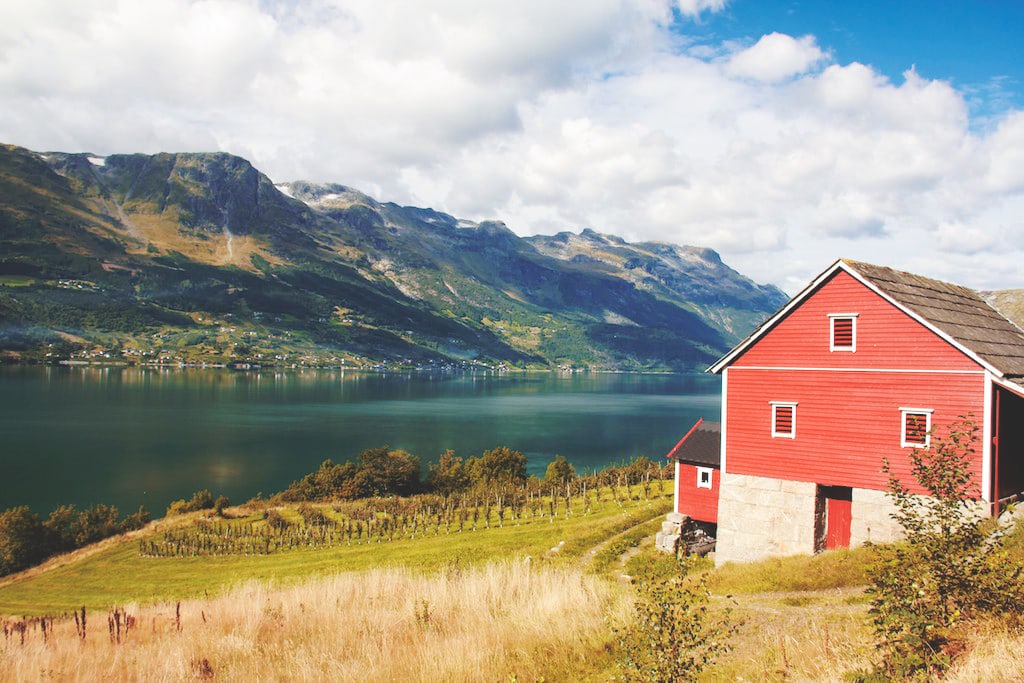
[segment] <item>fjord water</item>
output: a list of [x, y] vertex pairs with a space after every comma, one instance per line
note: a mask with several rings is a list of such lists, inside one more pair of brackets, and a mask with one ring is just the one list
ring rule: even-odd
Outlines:
[[59, 504], [111, 503], [127, 513], [142, 505], [159, 517], [170, 502], [204, 487], [240, 503], [258, 493], [276, 493], [329, 458], [337, 462], [355, 458], [361, 450], [386, 444], [419, 455], [425, 467], [447, 448], [466, 458], [497, 446], [508, 446], [526, 453], [531, 474], [543, 475], [545, 466], [557, 453], [565, 456], [582, 472], [643, 455], [659, 461], [699, 417], [716, 421], [720, 412], [720, 379], [702, 374], [667, 375], [604, 373], [475, 373], [443, 374], [297, 370], [237, 372], [222, 370], [115, 367], [0, 366], [0, 510], [24, 503], [43, 516]]

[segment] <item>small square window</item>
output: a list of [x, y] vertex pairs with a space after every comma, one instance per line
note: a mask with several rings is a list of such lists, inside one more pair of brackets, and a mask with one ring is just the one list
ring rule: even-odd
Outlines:
[[711, 468], [697, 467], [697, 488], [701, 488], [712, 489], [712, 484], [713, 471]]
[[927, 448], [930, 444], [931, 421], [932, 409], [901, 408], [902, 424], [901, 447]]
[[791, 438], [795, 438], [796, 418], [797, 403], [771, 402], [772, 410], [772, 437]]
[[844, 313], [842, 314], [829, 314], [830, 324], [830, 351], [839, 351], [856, 352], [856, 330], [857, 314], [853, 313]]

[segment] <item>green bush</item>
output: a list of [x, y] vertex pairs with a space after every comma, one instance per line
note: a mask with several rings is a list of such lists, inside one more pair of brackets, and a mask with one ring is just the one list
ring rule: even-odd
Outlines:
[[887, 461], [883, 468], [890, 475], [889, 494], [897, 508], [894, 516], [904, 532], [905, 542], [875, 548], [875, 558], [869, 569], [872, 623], [883, 659], [874, 671], [860, 674], [860, 680], [890, 680], [894, 678], [926, 678], [940, 673], [951, 664], [949, 643], [957, 637], [957, 630], [975, 618], [1004, 613], [1020, 614], [1024, 600], [1020, 563], [1011, 562], [1003, 545], [1005, 528], [980, 514], [971, 499], [978, 492], [970, 474], [978, 437], [978, 425], [968, 415], [950, 425], [948, 436], [937, 439], [933, 431], [929, 448], [909, 450], [913, 478], [929, 495], [913, 495], [908, 486], [893, 475]]
[[194, 493], [190, 500], [186, 502], [182, 499], [172, 502], [168, 507], [166, 511], [168, 517], [189, 512], [211, 509], [216, 505], [212, 494], [207, 488]]
[[563, 455], [556, 455], [555, 459], [547, 465], [545, 476], [545, 482], [552, 483], [563, 484], [574, 479], [576, 474], [573, 466]]
[[703, 573], [696, 580], [685, 578], [689, 567], [684, 557], [676, 574], [666, 579], [636, 582], [638, 594], [633, 621], [627, 628], [617, 631], [618, 658], [617, 663], [623, 681], [695, 681], [704, 670], [720, 656], [731, 650], [729, 640], [739, 627], [731, 619], [731, 609], [716, 613], [709, 609], [710, 596]]

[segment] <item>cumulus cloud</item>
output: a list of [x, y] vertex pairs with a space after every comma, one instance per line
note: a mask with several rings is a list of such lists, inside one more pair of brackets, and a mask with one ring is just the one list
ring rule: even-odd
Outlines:
[[760, 38], [756, 44], [731, 56], [727, 70], [730, 75], [766, 82], [777, 82], [790, 77], [807, 72], [810, 68], [824, 60], [827, 56], [818, 48], [814, 36], [805, 36], [799, 39], [781, 33], [771, 33]]
[[687, 39], [687, 27], [725, 9], [726, 0], [524, 0], [518, 3], [400, 2], [389, 0], [96, 0], [87, 2], [0, 3], [0, 140], [40, 150], [89, 151], [94, 153], [223, 150], [245, 156], [276, 181], [306, 179], [347, 183], [386, 200], [429, 206], [471, 219], [499, 218], [521, 234], [590, 227], [636, 240], [660, 240], [717, 247], [728, 262], [756, 279], [794, 288], [839, 256], [873, 260], [983, 287], [1018, 285], [1024, 194], [1024, 112], [1007, 110], [975, 126], [966, 95], [947, 82], [925, 79], [911, 69], [894, 82], [861, 63], [838, 63], [817, 37], [774, 33], [712, 43]]

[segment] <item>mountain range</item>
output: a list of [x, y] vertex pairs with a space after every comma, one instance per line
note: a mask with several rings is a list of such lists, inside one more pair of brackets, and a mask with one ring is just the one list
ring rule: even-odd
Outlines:
[[519, 237], [499, 221], [469, 222], [435, 210], [380, 202], [348, 186], [298, 181], [276, 184], [242, 158], [223, 153], [94, 155], [83, 153], [38, 152], [0, 144], [0, 354], [7, 359], [38, 360], [74, 359], [254, 364], [447, 366], [465, 364], [646, 370], [683, 370], [707, 367], [789, 298], [772, 285], [758, 285], [726, 265], [712, 249], [655, 242], [632, 243], [587, 229], [548, 236]]

